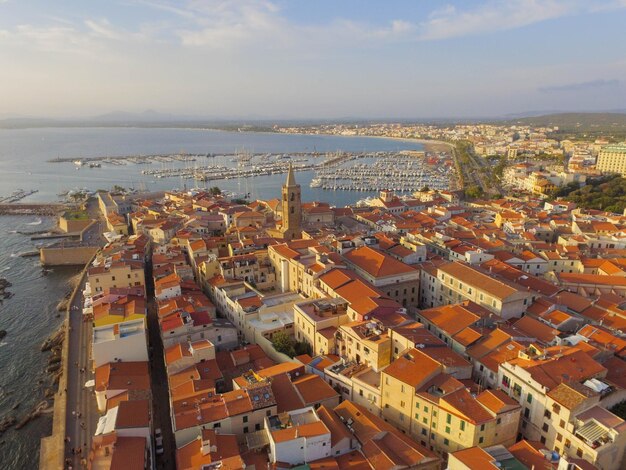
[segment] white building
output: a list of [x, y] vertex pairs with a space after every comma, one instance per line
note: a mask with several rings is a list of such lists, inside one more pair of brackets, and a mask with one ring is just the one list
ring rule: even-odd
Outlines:
[[270, 447], [270, 459], [272, 463], [280, 462], [295, 465], [303, 464], [331, 456], [331, 432], [320, 418], [312, 407], [309, 407], [268, 417], [265, 421], [265, 429], [268, 436]]
[[121, 323], [93, 328], [92, 348], [93, 366], [94, 369], [110, 362], [127, 361], [148, 361], [148, 354], [145, 323], [145, 319], [140, 319]]

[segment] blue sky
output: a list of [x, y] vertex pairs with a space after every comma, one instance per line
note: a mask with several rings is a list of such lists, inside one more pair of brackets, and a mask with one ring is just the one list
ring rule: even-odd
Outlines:
[[626, 109], [626, 0], [560, 0], [414, 1], [234, 0], [88, 0], [0, 0], [0, 116], [84, 116], [117, 111], [141, 112], [147, 109], [189, 116], [283, 118], [389, 118], [476, 117], [533, 111]]

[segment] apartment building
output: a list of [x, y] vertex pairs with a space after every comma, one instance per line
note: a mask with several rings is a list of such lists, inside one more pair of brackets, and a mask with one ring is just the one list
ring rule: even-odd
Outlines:
[[309, 407], [272, 416], [265, 417], [265, 430], [269, 443], [269, 454], [270, 462], [274, 464], [278, 462], [295, 466], [304, 464], [327, 457], [331, 456], [331, 432], [317, 414], [313, 408]]
[[[467, 369], [472, 367], [468, 362], [461, 370], [450, 366], [453, 362], [450, 358], [440, 359], [433, 357], [421, 350], [414, 349], [397, 359], [382, 372], [382, 413], [384, 418], [428, 448], [442, 454], [467, 447], [478, 446], [485, 447], [497, 444], [514, 444], [517, 435], [521, 409], [519, 404], [500, 391], [485, 391], [475, 396], [468, 391], [463, 383], [451, 374], [455, 374], [461, 379], [466, 377]], [[446, 348], [434, 348], [432, 352], [450, 350]]]
[[145, 320], [142, 319], [107, 325], [93, 328], [92, 339], [92, 355], [94, 369], [110, 362], [127, 361], [148, 361], [148, 350], [145, 324]]
[[550, 426], [543, 421], [549, 418], [551, 412], [548, 403], [548, 392], [565, 382], [583, 382], [590, 379], [601, 379], [606, 376], [607, 370], [586, 353], [577, 348], [557, 346], [548, 348], [542, 348], [532, 345], [527, 348], [518, 352], [518, 357], [504, 362], [499, 366], [498, 375], [498, 384], [501, 389], [523, 406], [522, 422], [520, 431], [526, 439], [546, 443]]
[[221, 394], [213, 395], [209, 394], [198, 401], [191, 402], [185, 399], [173, 402], [171, 410], [174, 435], [177, 447], [180, 447], [192, 441], [201, 434], [203, 429], [213, 429], [220, 433], [236, 435], [240, 443], [244, 441], [247, 434], [263, 429], [265, 418], [277, 414], [276, 401], [270, 385], [261, 384], [247, 389], [235, 390]]
[[380, 370], [391, 363], [391, 340], [387, 332], [387, 328], [378, 320], [367, 320], [345, 323], [347, 324], [340, 325], [335, 337], [336, 345], [336, 353], [350, 361], [354, 361], [358, 364], [362, 363], [372, 367], [376, 371]]
[[574, 382], [560, 384], [547, 393], [547, 407], [544, 428], [547, 423], [546, 447], [562, 455], [573, 458], [581, 458], [598, 467], [607, 470], [617, 470], [623, 468], [624, 456], [626, 449], [626, 422], [601, 406], [600, 400], [611, 388], [601, 380], [592, 379], [581, 384]]
[[421, 307], [426, 308], [469, 301], [473, 302], [504, 319], [508, 319], [521, 316], [533, 301], [537, 294], [514, 283], [505, 279], [498, 279], [491, 276], [487, 272], [459, 262], [450, 262], [437, 265], [424, 265], [421, 274]]
[[311, 346], [314, 355], [321, 355], [330, 353], [336, 351], [336, 340], [335, 338], [338, 327], [343, 324], [348, 323], [349, 319], [347, 314], [348, 304], [346, 301], [340, 298], [321, 298], [310, 301], [294, 304], [294, 334], [297, 341], [306, 342]]
[[598, 155], [596, 163], [596, 169], [603, 172], [610, 173], [617, 173], [622, 176], [626, 176], [626, 142], [622, 142], [621, 144], [603, 146]]
[[88, 281], [93, 289], [94, 293], [104, 292], [108, 289], [122, 287], [142, 287], [145, 294], [145, 278], [144, 274], [143, 263], [139, 261], [121, 261], [119, 262], [108, 263], [101, 265], [93, 266], [88, 269]]
[[398, 260], [387, 254], [367, 246], [363, 246], [349, 251], [343, 255], [345, 261], [357, 274], [381, 291], [404, 307], [417, 306], [418, 300], [420, 275], [417, 269]]

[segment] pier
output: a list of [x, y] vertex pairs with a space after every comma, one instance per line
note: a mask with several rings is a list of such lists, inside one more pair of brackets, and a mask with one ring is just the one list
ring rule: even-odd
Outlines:
[[18, 189], [8, 196], [0, 197], [0, 203], [14, 203], [19, 201], [29, 196], [38, 192], [39, 191], [35, 189], [29, 190]]
[[3, 202], [0, 206], [0, 215], [31, 215], [54, 216], [66, 209], [66, 205], [58, 203], [48, 203], [30, 204], [14, 203], [8, 204]]

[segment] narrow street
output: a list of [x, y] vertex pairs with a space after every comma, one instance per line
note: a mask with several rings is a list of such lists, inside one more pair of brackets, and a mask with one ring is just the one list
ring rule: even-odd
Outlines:
[[[84, 302], [84, 297], [82, 293], [85, 287], [86, 275], [79, 282], [80, 287], [70, 307], [69, 328], [67, 398], [66, 432], [67, 436], [65, 451], [66, 461], [73, 469], [86, 468], [86, 458], [91, 447], [91, 441], [96, 429], [99, 418], [93, 387], [85, 387], [86, 382], [95, 378], [91, 366], [90, 356], [93, 326], [91, 321], [84, 321], [82, 310]], [[85, 235], [90, 244], [96, 243], [102, 246], [106, 241], [102, 235], [103, 226], [97, 203], [92, 200], [87, 203], [87, 212], [96, 222]]]
[[153, 415], [154, 429], [160, 428], [162, 432], [164, 453], [160, 456], [156, 455], [156, 469], [171, 470], [176, 469], [175, 458], [176, 448], [173, 437], [169, 405], [169, 393], [168, 380], [164, 360], [164, 353], [158, 320], [157, 303], [154, 297], [154, 289], [151, 266], [146, 266], [146, 287], [148, 302], [147, 322], [148, 334], [150, 372], [152, 393]]
[[[76, 296], [70, 307], [70, 321], [68, 367], [67, 412], [66, 422], [67, 427], [66, 458], [70, 459], [72, 468], [87, 468], [81, 463], [88, 453], [91, 446], [91, 440], [96, 428], [99, 416], [92, 388], [85, 388], [85, 382], [94, 379], [93, 373], [90, 369], [89, 356], [92, 328], [91, 322], [84, 322], [82, 314], [84, 279], [81, 279], [81, 291]], [[79, 453], [75, 452], [80, 449]]]

